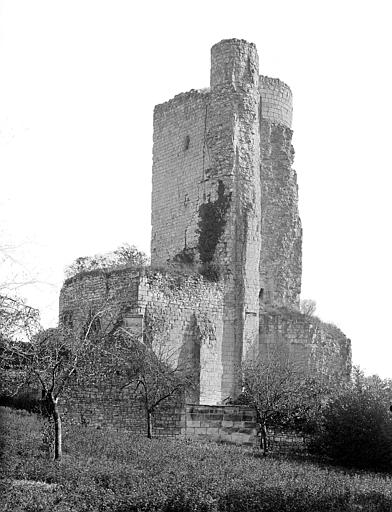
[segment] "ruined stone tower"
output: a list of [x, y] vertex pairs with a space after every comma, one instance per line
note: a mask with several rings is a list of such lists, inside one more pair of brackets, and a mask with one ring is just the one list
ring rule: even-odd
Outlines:
[[106, 268], [78, 274], [66, 280], [60, 295], [60, 320], [80, 331], [89, 319], [85, 311], [98, 311], [108, 304], [114, 305], [117, 314], [101, 319], [101, 325], [123, 324], [134, 336], [146, 338], [146, 333], [167, 345], [179, 360], [190, 361], [199, 372], [199, 389], [192, 403], [219, 404], [239, 393], [239, 369], [244, 358], [267, 357], [273, 350], [286, 355], [305, 373], [321, 372], [337, 379], [349, 377], [351, 366], [351, 343], [339, 329], [300, 312], [302, 230], [298, 210], [297, 177], [292, 167], [294, 152], [291, 144], [292, 95], [288, 86], [279, 80], [259, 75], [259, 62], [255, 45], [242, 40], [223, 40], [212, 47], [210, 89], [180, 94], [155, 108], [153, 151], [151, 268]]
[[293, 307], [298, 305], [301, 282], [301, 227], [298, 213], [296, 173], [291, 167], [293, 156], [291, 137], [292, 98], [290, 89], [280, 80], [259, 76], [259, 61], [255, 45], [242, 40], [223, 40], [212, 47], [210, 89], [181, 94], [154, 109], [154, 125], [151, 252], [153, 265], [161, 265], [171, 261], [190, 261], [195, 264], [217, 268], [224, 282], [224, 296], [222, 358], [224, 379], [223, 394], [232, 395], [235, 368], [250, 349], [257, 352], [260, 308], [267, 304]]

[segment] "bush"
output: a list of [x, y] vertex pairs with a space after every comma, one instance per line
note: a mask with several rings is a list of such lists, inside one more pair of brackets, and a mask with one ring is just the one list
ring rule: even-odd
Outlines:
[[93, 256], [78, 257], [73, 263], [67, 266], [65, 270], [66, 282], [76, 275], [92, 271], [123, 268], [137, 268], [144, 267], [149, 264], [149, 259], [145, 253], [138, 250], [134, 245], [124, 244], [114, 251], [104, 254], [97, 254]]
[[330, 400], [324, 409], [316, 437], [311, 446], [312, 451], [330, 458], [337, 463], [352, 467], [385, 470], [392, 467], [392, 418], [387, 408], [381, 399], [376, 396], [370, 389], [363, 389], [359, 387], [355, 387]]
[[9, 407], [14, 409], [23, 410], [34, 413], [41, 413], [42, 406], [42, 402], [38, 399], [29, 393], [24, 393], [15, 396], [1, 395], [0, 398], [0, 406]]
[[218, 282], [220, 279], [222, 275], [222, 268], [221, 266], [217, 264], [212, 262], [207, 262], [209, 263], [203, 263], [200, 268], [199, 271], [202, 276], [209, 281], [214, 282]]

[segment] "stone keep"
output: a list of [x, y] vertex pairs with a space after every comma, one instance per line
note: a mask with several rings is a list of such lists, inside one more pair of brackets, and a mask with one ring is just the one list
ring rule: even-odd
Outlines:
[[259, 61], [255, 45], [242, 40], [223, 40], [212, 47], [210, 89], [177, 95], [174, 99], [155, 107], [154, 123], [151, 256], [153, 266], [163, 265], [170, 261], [191, 262], [218, 270], [224, 283], [222, 358], [224, 381], [223, 394], [234, 394], [233, 379], [235, 368], [250, 349], [257, 351], [260, 311], [265, 305], [298, 307], [301, 284], [301, 226], [298, 209], [296, 172], [291, 167], [294, 153], [291, 144], [292, 95], [290, 89], [280, 80], [259, 76]]
[[[104, 304], [114, 304], [118, 315], [101, 321], [109, 329], [111, 321], [140, 324], [159, 333], [181, 357], [192, 360], [196, 368], [200, 369], [198, 394], [192, 398], [193, 403], [220, 404], [239, 393], [239, 369], [244, 358], [264, 357], [275, 350], [282, 351], [306, 373], [321, 372], [340, 379], [349, 377], [351, 366], [351, 343], [338, 328], [298, 312], [301, 283], [301, 260], [302, 232], [298, 209], [297, 178], [292, 166], [294, 153], [291, 143], [292, 95], [288, 86], [279, 80], [259, 75], [258, 55], [255, 46], [242, 40], [232, 39], [219, 42], [211, 49], [211, 80], [209, 89], [179, 94], [169, 101], [155, 107], [153, 151], [151, 268], [140, 271], [132, 268], [107, 269], [81, 273], [65, 281], [60, 296], [60, 320], [80, 330], [88, 319], [88, 312], [101, 310]], [[166, 270], [177, 267], [191, 269], [191, 273]]]

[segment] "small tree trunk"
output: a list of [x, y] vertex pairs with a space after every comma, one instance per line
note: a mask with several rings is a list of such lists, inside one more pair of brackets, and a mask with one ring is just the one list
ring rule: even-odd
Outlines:
[[152, 437], [152, 414], [150, 410], [147, 410], [147, 436], [150, 440]]
[[55, 433], [54, 446], [54, 460], [61, 460], [62, 456], [62, 437], [61, 418], [58, 410], [57, 403], [57, 398], [53, 405], [53, 416]]
[[265, 422], [264, 422], [260, 424], [260, 449], [264, 450], [263, 451], [263, 455], [267, 455], [268, 451], [267, 434], [267, 430]]

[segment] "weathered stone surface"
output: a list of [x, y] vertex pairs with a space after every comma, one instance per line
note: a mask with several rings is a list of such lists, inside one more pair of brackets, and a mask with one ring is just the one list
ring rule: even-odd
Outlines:
[[261, 140], [261, 160], [260, 164], [261, 180], [261, 200], [262, 208], [260, 277], [263, 299], [260, 304], [285, 306], [294, 308], [298, 308], [301, 288], [302, 262], [302, 231], [298, 208], [298, 193], [296, 172], [292, 168], [294, 153], [291, 143], [292, 133], [291, 129], [281, 124], [273, 123], [262, 118], [260, 122]]
[[[298, 313], [302, 266], [302, 231], [298, 208], [297, 174], [292, 168], [294, 153], [292, 145], [292, 94], [288, 86], [278, 79], [260, 76], [257, 51], [254, 45], [243, 40], [232, 39], [219, 42], [211, 49], [211, 76], [209, 89], [179, 94], [169, 101], [154, 107], [154, 126], [152, 189], [152, 227], [151, 254], [153, 267], [180, 264], [194, 271], [195, 275], [181, 276], [164, 272], [126, 269], [85, 273], [66, 281], [60, 295], [60, 320], [81, 329], [88, 321], [90, 312], [108, 304], [115, 305], [103, 320], [102, 329], [128, 318], [143, 331], [154, 328], [163, 332], [180, 357], [192, 355], [195, 366], [200, 366], [200, 391], [193, 401], [205, 404], [222, 404], [229, 396], [234, 397], [239, 393], [239, 368], [244, 359], [277, 347], [288, 352], [292, 360], [307, 372], [319, 371], [348, 377], [351, 364], [350, 342], [340, 331]], [[221, 409], [208, 409], [209, 418], [200, 419], [207, 409], [190, 411], [191, 421], [200, 422], [198, 426], [188, 426], [194, 435], [196, 429], [221, 429], [220, 435], [228, 436], [229, 422], [238, 421], [227, 415], [220, 420]], [[218, 283], [199, 276], [200, 271], [207, 277], [219, 277]], [[252, 419], [244, 413], [242, 430]]]
[[144, 329], [152, 331], [155, 337], [162, 338], [170, 351], [178, 358], [192, 358], [195, 367], [201, 367], [198, 397], [192, 399], [208, 404], [220, 403], [225, 397], [222, 393], [222, 371], [221, 351], [223, 331], [223, 296], [221, 284], [209, 282], [199, 275], [171, 275], [151, 270], [137, 271], [125, 268], [120, 270], [92, 272], [77, 276], [64, 284], [60, 296], [60, 321], [66, 320], [72, 323], [73, 329], [82, 330], [87, 324], [92, 313], [103, 311], [101, 328], [106, 332], [130, 313], [139, 313], [143, 315], [145, 324]]
[[289, 87], [283, 82], [278, 79], [272, 78], [265, 76], [260, 76], [259, 86], [261, 99], [261, 116], [263, 119], [272, 123], [277, 123], [285, 126], [291, 129], [293, 108], [292, 105], [292, 93]]
[[333, 325], [322, 322], [318, 318], [302, 314], [297, 311], [284, 308], [277, 308], [262, 312], [260, 319], [260, 330], [259, 349], [261, 355], [271, 353], [277, 347], [288, 355], [291, 361], [303, 372], [309, 374], [322, 374], [327, 375], [334, 380], [349, 380], [351, 371], [351, 342], [340, 329]]

